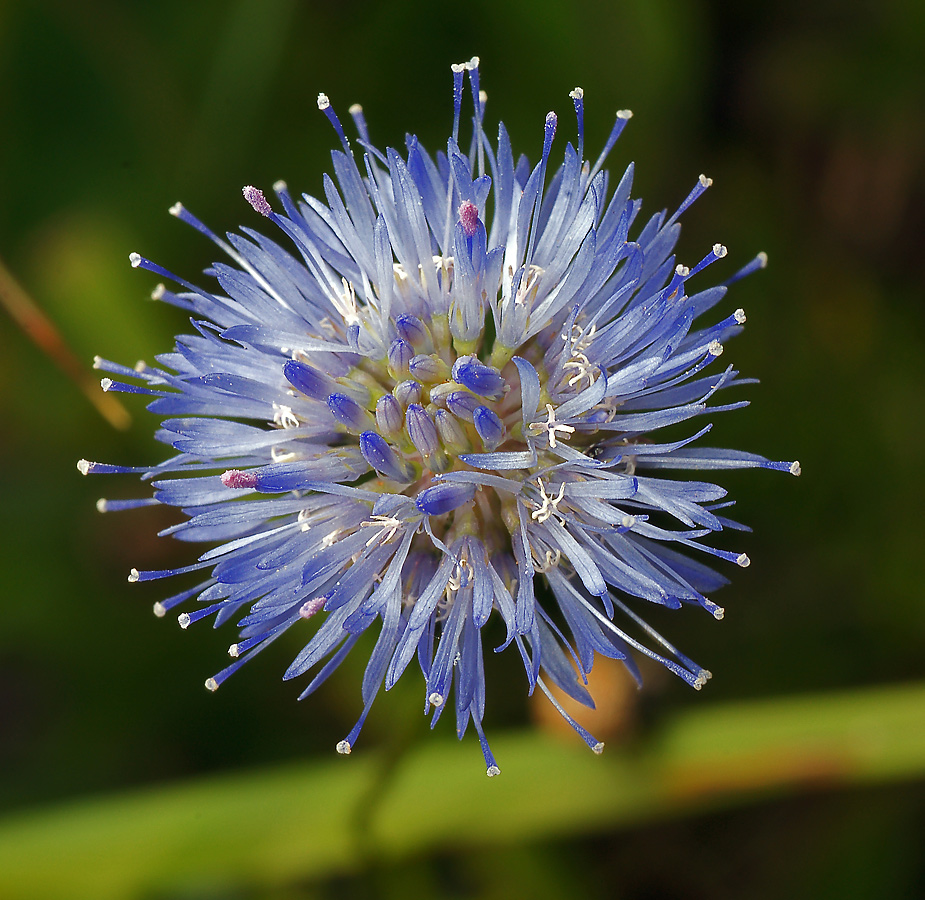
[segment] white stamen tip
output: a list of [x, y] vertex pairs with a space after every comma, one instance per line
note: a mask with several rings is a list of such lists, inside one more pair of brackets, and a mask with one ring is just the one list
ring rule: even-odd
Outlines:
[[131, 569], [131, 570], [127, 579], [129, 583], [135, 583], [139, 581], [140, 575], [139, 571], [135, 568]]
[[230, 657], [234, 658], [238, 658], [239, 654], [239, 644], [235, 643], [230, 645], [227, 652]]
[[181, 628], [185, 630], [189, 627], [190, 623], [190, 615], [187, 613], [181, 613], [178, 617], [178, 622]]
[[272, 187], [275, 192], [279, 192], [287, 190], [287, 184], [284, 180], [280, 179], [273, 183]]
[[678, 265], [675, 270], [676, 274], [680, 277], [685, 278], [689, 276], [690, 271], [688, 267], [682, 265]]
[[136, 252], [132, 252], [129, 256], [129, 260], [132, 267], [135, 268], [139, 266], [143, 258]]
[[723, 245], [718, 243], [713, 245], [713, 253], [718, 260], [726, 256], [728, 252], [727, 248]]
[[104, 392], [108, 392], [111, 388], [113, 383], [112, 379], [108, 377], [104, 377], [99, 384]]
[[792, 475], [797, 476], [801, 476], [801, 466], [799, 461], [794, 461], [790, 466], [789, 470]]
[[102, 365], [103, 361], [102, 357], [96, 355], [93, 357], [92, 368], [96, 369], [100, 369]]
[[599, 741], [591, 749], [596, 755], [600, 755], [603, 751], [605, 744]]
[[318, 94], [317, 103], [319, 110], [323, 110], [327, 109], [330, 105], [330, 101], [327, 95], [322, 92]]
[[724, 349], [723, 345], [717, 340], [712, 340], [707, 349], [709, 354], [715, 357], [719, 357], [723, 353]]
[[487, 768], [486, 774], [489, 778], [494, 777], [500, 774], [501, 772], [500, 768], [496, 765], [492, 765]]
[[747, 318], [744, 310], [740, 308], [734, 312], [734, 318], [738, 324], [744, 324], [747, 320]]
[[166, 291], [165, 285], [162, 283], [157, 284], [151, 294], [151, 299], [158, 301], [162, 299]]
[[466, 63], [458, 63], [456, 64], [451, 64], [451, 71], [457, 74], [466, 70]]
[[137, 360], [133, 368], [136, 373], [142, 373], [146, 371], [148, 367], [146, 362], [143, 360]]
[[762, 251], [757, 254], [757, 259], [761, 268], [766, 268], [768, 261], [768, 256], [766, 252]]
[[744, 568], [750, 566], [750, 559], [744, 552], [737, 557], [736, 561], [737, 565]]
[[616, 117], [622, 119], [627, 120], [633, 117], [633, 113], [631, 110], [627, 109], [617, 110]]
[[96, 502], [96, 508], [98, 512], [102, 513], [106, 513], [108, 510], [108, 504], [106, 498], [99, 498]]
[[169, 208], [168, 213], [173, 216], [178, 217], [182, 214], [184, 208], [182, 203], [178, 202]]
[[343, 740], [337, 743], [336, 748], [337, 753], [344, 755], [349, 755], [352, 750], [352, 746], [347, 740]]
[[363, 107], [358, 103], [354, 103], [349, 107], [348, 112], [352, 116], [357, 115], [363, 112]]
[[487, 92], [481, 89], [479, 91], [479, 98], [480, 104], [484, 106], [487, 101]]
[[711, 186], [714, 180], [704, 174], [699, 175], [699, 182], [705, 189]]
[[723, 620], [725, 612], [724, 608], [718, 606], [712, 610], [712, 614], [716, 620]]
[[574, 100], [578, 100], [583, 99], [583, 89], [580, 87], [576, 87], [569, 93], [569, 97]]
[[636, 517], [631, 515], [627, 515], [623, 517], [623, 518], [621, 523], [623, 527], [630, 528], [635, 525], [636, 521]]
[[218, 682], [212, 677], [206, 679], [204, 683], [205, 688], [210, 692], [214, 692], [218, 690], [219, 686]]
[[434, 692], [429, 695], [428, 700], [429, 703], [438, 708], [444, 704], [444, 698], [440, 693]]
[[468, 70], [472, 70], [478, 68], [481, 59], [477, 56], [473, 56], [465, 65]]
[[165, 606], [159, 601], [153, 604], [153, 612], [156, 617], [161, 618], [165, 616], [167, 611]]
[[84, 459], [80, 459], [77, 463], [77, 468], [79, 472], [83, 475], [87, 475], [90, 470], [91, 464], [88, 460]]

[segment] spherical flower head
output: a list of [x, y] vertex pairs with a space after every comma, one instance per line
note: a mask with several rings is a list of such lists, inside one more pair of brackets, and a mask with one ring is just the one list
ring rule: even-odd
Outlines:
[[[103, 510], [162, 503], [182, 508], [189, 518], [169, 532], [211, 547], [180, 570], [132, 571], [131, 582], [192, 574], [192, 585], [156, 605], [158, 616], [194, 601], [178, 618], [184, 628], [204, 619], [236, 622], [230, 665], [205, 682], [211, 691], [290, 628], [306, 640], [284, 677], [311, 676], [301, 696], [315, 692], [369, 627], [378, 634], [361, 684], [362, 713], [337, 750], [350, 753], [380, 688], [390, 689], [416, 658], [433, 724], [452, 708], [460, 738], [472, 722], [490, 775], [499, 771], [481, 726], [487, 700], [484, 647], [517, 648], [529, 692], [538, 686], [595, 752], [603, 745], [561, 709], [549, 686], [591, 706], [586, 677], [598, 653], [622, 661], [638, 681], [637, 654], [655, 659], [697, 689], [711, 676], [645, 623], [644, 606], [699, 606], [718, 619], [724, 611], [707, 597], [727, 581], [708, 561], [748, 565], [744, 552], [715, 548], [709, 536], [737, 526], [721, 514], [726, 491], [706, 481], [663, 477], [663, 471], [762, 467], [799, 473], [799, 465], [699, 445], [711, 426], [697, 423], [704, 415], [745, 405], [715, 399], [739, 378], [734, 368], [715, 365], [727, 341], [743, 329], [744, 312], [708, 316], [735, 280], [765, 264], [762, 254], [719, 286], [703, 284], [702, 271], [727, 254], [719, 243], [695, 266], [678, 265], [673, 254], [681, 214], [711, 183], [702, 175], [674, 215], [659, 212], [640, 225], [631, 165], [612, 189], [603, 164], [631, 115], [622, 110], [596, 162], [584, 160], [583, 90], [572, 90], [578, 135], [551, 172], [557, 116], [545, 117], [541, 156], [534, 166], [515, 158], [503, 124], [492, 142], [484, 130], [484, 101], [476, 59], [453, 68], [453, 123], [446, 149], [432, 156], [411, 136], [403, 151], [374, 149], [360, 107], [349, 110], [366, 150], [358, 159], [327, 96], [318, 98], [340, 141], [324, 199], [295, 200], [280, 182], [272, 202], [256, 187], [243, 188], [247, 202], [278, 229], [272, 239], [250, 231], [221, 239], [179, 204], [170, 211], [216, 243], [228, 258], [209, 269], [218, 286], [199, 288], [135, 253], [131, 262], [179, 286], [175, 292], [159, 284], [154, 296], [188, 312], [195, 329], [153, 366], [126, 367], [98, 359], [106, 388], [150, 395], [149, 410], [163, 418], [157, 436], [177, 452], [164, 463], [135, 469], [80, 461], [83, 473], [136, 472], [153, 485], [154, 498], [100, 503]], [[474, 128], [467, 147], [458, 146], [465, 79], [472, 87]], [[662, 429], [684, 423], [683, 437], [661, 438]]]

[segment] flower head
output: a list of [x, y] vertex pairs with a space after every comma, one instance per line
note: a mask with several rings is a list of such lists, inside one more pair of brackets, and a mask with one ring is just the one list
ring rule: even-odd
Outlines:
[[[403, 151], [374, 149], [359, 106], [350, 110], [366, 151], [356, 155], [326, 95], [318, 98], [343, 147], [332, 154], [336, 181], [325, 177], [325, 200], [293, 197], [281, 182], [272, 204], [258, 188], [244, 187], [246, 201], [280, 231], [274, 240], [249, 229], [222, 240], [179, 204], [171, 212], [213, 240], [229, 258], [208, 270], [218, 287], [201, 289], [134, 253], [130, 261], [179, 285], [178, 293], [158, 285], [154, 295], [189, 312], [194, 329], [153, 367], [128, 368], [102, 360], [104, 388], [152, 395], [149, 410], [164, 417], [157, 437], [178, 452], [165, 462], [138, 470], [81, 461], [81, 472], [137, 472], [154, 486], [154, 499], [103, 503], [103, 509], [162, 503], [182, 508], [188, 519], [170, 530], [179, 539], [213, 544], [191, 565], [171, 571], [132, 571], [131, 582], [198, 572], [197, 584], [155, 605], [158, 616], [195, 599], [179, 623], [235, 620], [239, 633], [228, 665], [205, 683], [212, 690], [290, 628], [304, 634], [305, 644], [284, 677], [312, 675], [302, 698], [326, 680], [370, 626], [378, 633], [362, 682], [363, 713], [337, 750], [349, 754], [381, 686], [390, 689], [416, 656], [433, 722], [452, 706], [460, 738], [472, 721], [491, 775], [499, 770], [481, 728], [486, 700], [483, 629], [498, 618], [497, 651], [513, 645], [523, 659], [526, 685], [551, 697], [548, 682], [590, 706], [585, 677], [598, 653], [621, 660], [638, 680], [634, 653], [654, 658], [697, 689], [711, 676], [647, 625], [638, 610], [649, 603], [674, 608], [692, 604], [721, 619], [723, 610], [707, 597], [727, 581], [702, 558], [746, 566], [744, 553], [714, 547], [707, 536], [738, 527], [720, 514], [726, 491], [708, 482], [664, 478], [661, 471], [763, 467], [799, 473], [799, 464], [695, 445], [711, 427], [692, 425], [682, 439], [660, 439], [660, 429], [745, 403], [714, 404], [717, 394], [739, 381], [735, 368], [715, 366], [725, 342], [741, 330], [745, 315], [704, 316], [723, 301], [728, 285], [764, 264], [763, 254], [717, 287], [703, 286], [700, 272], [727, 254], [718, 244], [693, 268], [675, 263], [679, 216], [711, 183], [703, 175], [673, 216], [661, 211], [639, 227], [640, 202], [631, 198], [632, 165], [613, 188], [602, 165], [631, 114], [621, 110], [603, 152], [593, 165], [583, 159], [583, 92], [571, 92], [579, 128], [557, 169], [550, 168], [557, 115], [547, 115], [539, 163], [516, 162], [503, 124], [493, 144], [483, 130], [484, 102], [476, 60], [454, 68], [454, 121], [446, 152], [432, 156], [411, 136]], [[473, 134], [465, 150], [458, 144], [465, 77], [474, 99]], [[560, 709], [582, 738], [598, 752], [602, 745]]]

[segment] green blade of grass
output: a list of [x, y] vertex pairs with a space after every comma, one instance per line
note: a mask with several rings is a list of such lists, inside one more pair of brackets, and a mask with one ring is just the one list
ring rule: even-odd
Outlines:
[[0, 822], [0, 896], [10, 900], [72, 897], [123, 898], [194, 886], [216, 890], [233, 885], [277, 885], [351, 870], [370, 860], [421, 853], [435, 847], [509, 843], [691, 813], [793, 791], [925, 776], [925, 684], [693, 709], [677, 715], [643, 742], [595, 756], [579, 743], [562, 743], [534, 733], [503, 734], [492, 742], [504, 774], [487, 780], [472, 742], [425, 741], [390, 768], [381, 757], [371, 753], [175, 784], [19, 814]]

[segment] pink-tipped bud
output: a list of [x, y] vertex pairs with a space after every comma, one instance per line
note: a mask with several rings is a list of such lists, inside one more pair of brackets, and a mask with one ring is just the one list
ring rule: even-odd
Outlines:
[[257, 481], [257, 477], [254, 473], [238, 470], [228, 470], [221, 475], [222, 484], [226, 487], [236, 489], [251, 489], [256, 487]]
[[477, 206], [468, 200], [462, 203], [459, 207], [458, 212], [460, 222], [467, 237], [472, 237], [477, 233], [479, 219]]
[[252, 207], [256, 211], [267, 218], [272, 214], [272, 210], [262, 191], [255, 187], [248, 185], [242, 189], [243, 196]]

